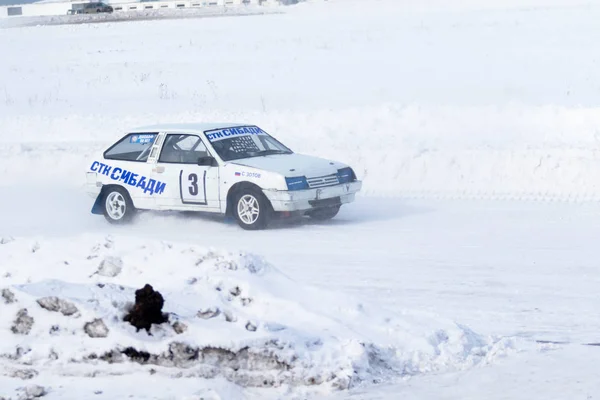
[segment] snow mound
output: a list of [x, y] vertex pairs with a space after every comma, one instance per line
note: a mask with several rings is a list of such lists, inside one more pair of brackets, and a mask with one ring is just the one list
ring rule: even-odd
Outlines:
[[[514, 339], [483, 337], [460, 325], [422, 314], [410, 312], [392, 315], [378, 307], [319, 288], [300, 286], [256, 255], [206, 249], [195, 245], [119, 237], [86, 236], [38, 241], [19, 237], [0, 246], [0, 269], [5, 297], [0, 315], [0, 367], [4, 375], [28, 368], [34, 377], [40, 369], [53, 374], [91, 377], [147, 371], [153, 374], [178, 377], [221, 378], [245, 387], [318, 387], [322, 389], [347, 389], [362, 383], [380, 382], [394, 377], [464, 369], [485, 364], [520, 348]], [[135, 290], [150, 284], [164, 296], [168, 323], [153, 326], [149, 333], [135, 328], [122, 320], [133, 304]], [[117, 261], [120, 274], [98, 274], [99, 267]]]

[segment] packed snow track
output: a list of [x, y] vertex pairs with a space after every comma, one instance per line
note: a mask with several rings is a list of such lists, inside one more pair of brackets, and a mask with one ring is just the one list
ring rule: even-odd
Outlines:
[[[407, 200], [361, 197], [353, 204], [344, 206], [336, 218], [327, 222], [316, 222], [306, 218], [276, 223], [265, 232], [245, 232], [233, 221], [217, 216], [197, 214], [148, 212], [139, 216], [134, 224], [121, 227], [110, 226], [102, 217], [90, 213], [92, 200], [80, 190], [68, 187], [36, 187], [35, 191], [21, 186], [1, 188], [0, 217], [3, 222], [2, 233], [24, 238], [69, 237], [88, 233], [123, 235], [170, 241], [190, 242], [204, 247], [241, 250], [260, 255], [298, 281], [378, 299], [384, 306], [399, 309], [418, 307], [459, 321], [482, 333], [527, 336], [540, 340], [583, 342], [599, 341], [600, 320], [594, 318], [594, 303], [588, 300], [598, 282], [594, 276], [594, 257], [596, 250], [591, 241], [600, 231], [600, 224], [592, 219], [600, 210], [596, 204], [573, 204], [548, 202], [484, 201], [459, 202], [426, 200]], [[39, 207], [35, 193], [41, 189], [45, 194], [44, 207]], [[539, 307], [544, 299], [557, 303], [548, 308]], [[481, 299], [470, 307], [464, 307], [465, 301]], [[19, 208], [29, 211], [15, 213]]]

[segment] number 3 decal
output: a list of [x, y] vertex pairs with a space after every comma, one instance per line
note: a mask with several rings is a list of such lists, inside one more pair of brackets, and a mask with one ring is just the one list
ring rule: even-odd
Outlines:
[[197, 196], [198, 194], [198, 179], [197, 174], [192, 173], [192, 174], [189, 175], [189, 178], [188, 178], [191, 183], [191, 185], [189, 188], [189, 192], [191, 196]]
[[182, 169], [179, 175], [179, 193], [182, 204], [207, 205], [206, 190], [206, 171], [203, 172], [203, 175], [199, 175], [197, 171], [193, 172], [196, 168], [191, 166], [187, 171]]

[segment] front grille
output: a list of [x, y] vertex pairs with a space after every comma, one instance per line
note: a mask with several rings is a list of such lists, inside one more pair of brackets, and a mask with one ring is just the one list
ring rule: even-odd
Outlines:
[[336, 185], [339, 183], [337, 174], [331, 174], [333, 175], [322, 176], [324, 177], [307, 178], [307, 181], [309, 188], [317, 188], [329, 186]]

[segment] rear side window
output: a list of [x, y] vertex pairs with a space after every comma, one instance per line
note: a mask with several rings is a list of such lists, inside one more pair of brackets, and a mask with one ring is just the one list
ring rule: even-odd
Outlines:
[[109, 148], [104, 154], [105, 159], [128, 161], [146, 162], [150, 153], [151, 148], [155, 141], [158, 134], [156, 133], [138, 133], [134, 134], [129, 134]]

